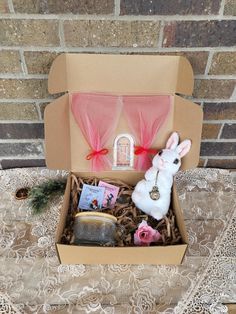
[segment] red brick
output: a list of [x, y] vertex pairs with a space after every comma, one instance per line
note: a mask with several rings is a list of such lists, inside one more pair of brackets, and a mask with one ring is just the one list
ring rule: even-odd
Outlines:
[[221, 126], [221, 124], [211, 124], [205, 123], [203, 124], [202, 135], [202, 139], [217, 139]]
[[231, 75], [236, 74], [236, 52], [217, 52], [219, 53], [215, 53], [213, 57], [211, 67], [209, 73], [210, 74], [223, 75], [227, 75], [227, 74]]
[[0, 120], [39, 120], [37, 110], [35, 105], [31, 103], [24, 103], [18, 102], [20, 103], [0, 103]]
[[54, 52], [49, 52], [43, 51], [39, 52], [35, 51], [26, 51], [24, 53], [26, 65], [27, 65], [28, 73], [33, 74], [48, 74], [52, 63], [58, 54]]
[[201, 15], [214, 14], [218, 14], [220, 6], [220, 0], [200, 0], [202, 1], [196, 0], [187, 1], [165, 0], [121, 0], [121, 14], [124, 15], [176, 15], [174, 14], [183, 15]]
[[[222, 139], [236, 139], [236, 120], [235, 123], [226, 123], [223, 128], [221, 136]], [[235, 152], [235, 157], [236, 155], [236, 150]]]
[[207, 120], [236, 120], [236, 103], [232, 103], [234, 102], [230, 103], [204, 103], [203, 107], [204, 113], [204, 119]]
[[33, 20], [9, 19], [2, 19], [0, 22], [0, 28], [1, 30], [0, 35], [0, 39], [1, 45], [12, 46], [17, 46], [15, 45], [24, 46], [57, 46], [60, 44], [59, 35], [58, 21], [54, 20]]
[[22, 72], [20, 61], [20, 56], [18, 51], [5, 50], [1, 50], [0, 53], [0, 72], [5, 73], [18, 73]]
[[9, 8], [7, 0], [0, 0], [0, 13], [9, 13]]
[[199, 160], [198, 167], [204, 167], [205, 161], [205, 159], [201, 158]]
[[114, 7], [114, 0], [65, 0], [67, 1], [61, 0], [46, 0], [42, 1], [38, 0], [13, 0], [15, 12], [31, 14], [66, 14], [70, 13], [75, 14], [109, 14], [113, 13]]
[[21, 156], [28, 157], [26, 156], [35, 157], [43, 157], [44, 152], [42, 143], [34, 142], [30, 143], [0, 143], [0, 157], [5, 157], [12, 156], [16, 157], [17, 156]]
[[44, 127], [43, 123], [0, 123], [0, 138], [3, 139], [43, 139], [44, 137]]
[[66, 45], [72, 47], [157, 47], [160, 26], [159, 22], [149, 21], [129, 21], [107, 20], [73, 20], [64, 22], [64, 30]]
[[225, 159], [208, 159], [207, 164], [206, 166], [209, 167], [217, 168], [230, 169], [236, 169], [236, 158], [234, 159], [227, 159], [227, 156], [225, 156]]
[[194, 93], [193, 92], [194, 97], [199, 98], [213, 99], [215, 98], [224, 99], [228, 99], [231, 97], [235, 87], [236, 80], [222, 80], [212, 79], [214, 80], [208, 79], [202, 80], [195, 80]]
[[15, 98], [48, 98], [49, 96], [47, 89], [47, 80], [39, 79], [24, 79], [26, 80], [19, 79], [21, 80], [13, 79], [0, 79], [0, 98], [8, 98], [6, 99]]
[[220, 21], [183, 21], [171, 22], [167, 24], [164, 28], [163, 46], [166, 47], [213, 47], [228, 46], [232, 46], [236, 45], [236, 38], [235, 34], [236, 24], [236, 20], [222, 20]]
[[235, 156], [236, 148], [236, 142], [202, 142], [201, 145], [201, 156]]
[[1, 160], [1, 165], [2, 169], [18, 168], [33, 167], [44, 167], [46, 166], [45, 161], [44, 159], [5, 159]]

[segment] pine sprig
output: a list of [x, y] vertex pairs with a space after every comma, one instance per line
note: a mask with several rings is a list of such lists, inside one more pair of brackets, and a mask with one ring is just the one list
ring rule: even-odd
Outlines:
[[43, 212], [46, 208], [48, 204], [51, 197], [59, 194], [63, 194], [64, 191], [66, 186], [66, 181], [64, 180], [53, 180], [51, 179], [39, 185], [34, 187], [30, 190], [29, 197], [29, 204], [32, 209], [34, 214], [39, 214]]

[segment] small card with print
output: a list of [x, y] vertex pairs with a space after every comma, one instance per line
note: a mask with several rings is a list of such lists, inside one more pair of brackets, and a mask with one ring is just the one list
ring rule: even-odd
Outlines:
[[118, 195], [119, 189], [118, 187], [102, 181], [100, 181], [98, 185], [100, 187], [104, 187], [105, 189], [104, 197], [103, 202], [103, 207], [107, 207], [110, 208], [114, 207], [114, 205], [116, 201]]
[[103, 202], [104, 198], [105, 191], [105, 187], [95, 186], [84, 184], [83, 187], [80, 198], [78, 206], [79, 209], [90, 210], [100, 210], [102, 207]]

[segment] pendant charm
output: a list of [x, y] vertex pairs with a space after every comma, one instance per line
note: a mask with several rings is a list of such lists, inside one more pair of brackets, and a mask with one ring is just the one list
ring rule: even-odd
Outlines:
[[157, 186], [153, 186], [152, 190], [149, 192], [150, 198], [153, 200], [158, 200], [160, 198], [160, 194]]

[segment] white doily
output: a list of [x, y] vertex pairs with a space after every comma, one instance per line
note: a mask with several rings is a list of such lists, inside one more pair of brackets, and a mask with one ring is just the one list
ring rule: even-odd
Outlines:
[[212, 169], [197, 169], [178, 174], [176, 180], [181, 203], [184, 213], [189, 234], [190, 244], [182, 266], [127, 265], [59, 265], [54, 245], [54, 238], [62, 197], [54, 199], [45, 213], [39, 216], [33, 216], [26, 201], [17, 201], [14, 197], [15, 190], [22, 187], [31, 187], [51, 178], [65, 178], [68, 173], [37, 168], [33, 169], [17, 169], [0, 171], [0, 216], [1, 220], [0, 233], [0, 313], [95, 313], [114, 314], [136, 313], [140, 314], [163, 313], [226, 313], [227, 309], [222, 303], [236, 301], [236, 275], [235, 263], [236, 259], [235, 204], [235, 176], [227, 171]]

